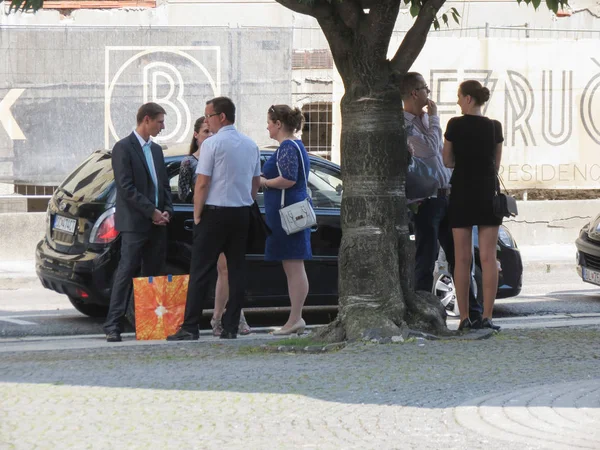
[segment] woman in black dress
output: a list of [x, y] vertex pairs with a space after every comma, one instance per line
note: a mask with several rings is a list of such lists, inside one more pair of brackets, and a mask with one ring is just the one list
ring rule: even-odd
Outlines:
[[493, 213], [493, 199], [496, 192], [497, 174], [501, 159], [503, 137], [501, 124], [482, 115], [482, 106], [490, 98], [490, 91], [476, 80], [462, 82], [458, 90], [458, 104], [463, 115], [449, 120], [444, 137], [443, 158], [445, 166], [454, 169], [451, 181], [451, 192], [449, 202], [449, 220], [453, 235], [455, 251], [455, 264], [454, 279], [461, 319], [459, 329], [471, 328], [468, 312], [469, 283], [472, 253], [472, 226], [478, 226], [479, 234], [479, 252], [482, 270], [484, 306], [482, 328], [500, 329], [492, 323], [492, 314], [498, 282], [498, 270], [496, 260], [496, 249], [499, 225], [503, 222]]

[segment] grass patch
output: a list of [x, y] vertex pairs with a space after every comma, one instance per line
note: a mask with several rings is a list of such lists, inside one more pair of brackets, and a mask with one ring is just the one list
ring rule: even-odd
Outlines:
[[328, 344], [327, 342], [317, 340], [313, 338], [309, 337], [291, 337], [269, 342], [265, 345], [272, 346], [297, 346], [301, 347], [312, 346], [324, 346]]

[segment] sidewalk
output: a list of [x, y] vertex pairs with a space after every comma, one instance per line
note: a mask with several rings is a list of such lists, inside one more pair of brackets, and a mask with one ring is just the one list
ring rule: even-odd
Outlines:
[[258, 346], [265, 338], [174, 343], [129, 343], [39, 351], [3, 352], [0, 361], [0, 447], [20, 450], [38, 447], [69, 449], [261, 449], [445, 449], [502, 450], [600, 448], [600, 389], [598, 337], [599, 326], [527, 330], [507, 330], [484, 341], [414, 341], [397, 344], [352, 344], [337, 352], [318, 354], [265, 353]]
[[[524, 272], [527, 274], [537, 273], [541, 274], [566, 270], [571, 271], [575, 271], [575, 257], [576, 249], [574, 244], [519, 246], [524, 266]], [[6, 260], [0, 262], [0, 289], [13, 289], [37, 287], [41, 285], [35, 272], [35, 265], [34, 260]]]

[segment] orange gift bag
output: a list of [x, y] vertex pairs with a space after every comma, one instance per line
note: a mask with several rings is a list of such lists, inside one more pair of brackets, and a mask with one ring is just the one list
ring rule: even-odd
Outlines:
[[155, 277], [141, 277], [133, 279], [136, 334], [136, 340], [164, 340], [167, 336], [175, 333], [183, 322], [189, 275], [181, 275], [177, 276], [170, 275]]

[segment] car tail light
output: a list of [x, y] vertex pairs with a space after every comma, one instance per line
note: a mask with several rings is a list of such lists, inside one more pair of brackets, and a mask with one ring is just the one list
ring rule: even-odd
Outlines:
[[88, 293], [83, 290], [79, 288], [77, 288], [76, 291], [76, 295], [80, 298], [87, 298], [89, 297]]
[[92, 228], [90, 235], [89, 242], [97, 244], [106, 244], [115, 240], [119, 234], [115, 227], [114, 218], [115, 212], [115, 208], [113, 207], [103, 213], [98, 219]]

